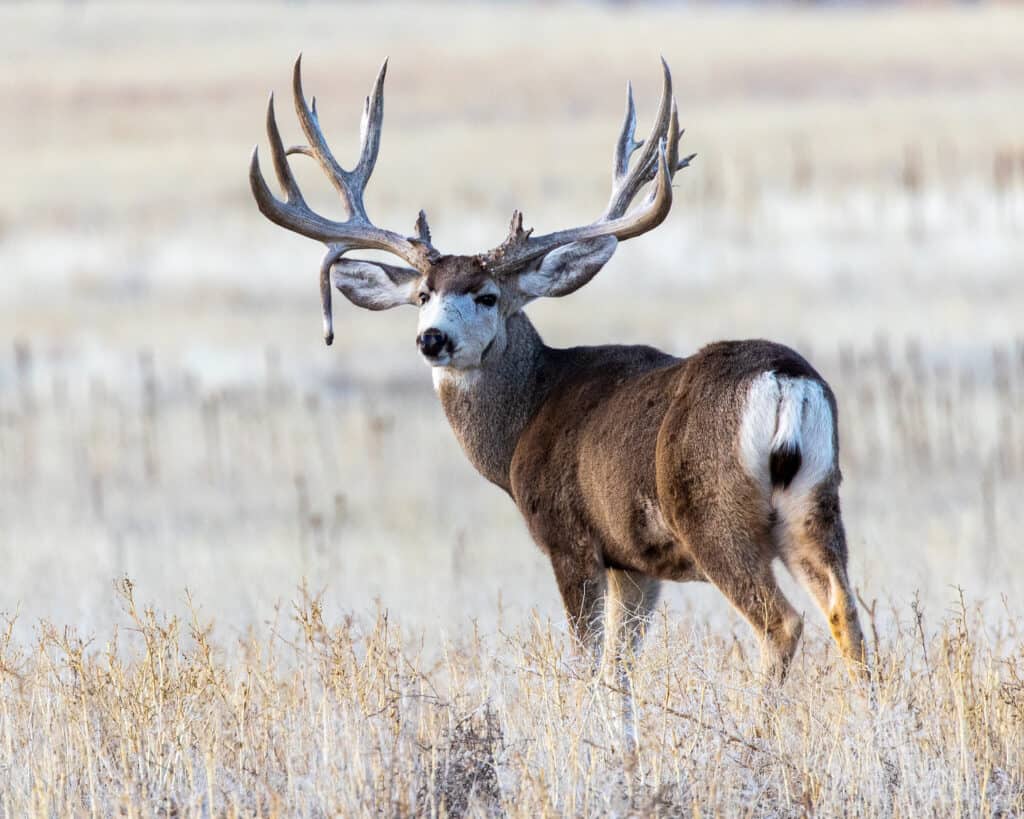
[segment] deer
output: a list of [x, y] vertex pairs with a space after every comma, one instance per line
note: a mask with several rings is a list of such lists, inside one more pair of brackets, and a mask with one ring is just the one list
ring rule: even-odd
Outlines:
[[[257, 146], [250, 157], [249, 180], [258, 208], [273, 223], [327, 245], [319, 273], [324, 340], [333, 343], [332, 286], [358, 307], [375, 311], [410, 305], [419, 309], [415, 341], [451, 428], [473, 467], [514, 501], [533, 539], [550, 562], [575, 644], [600, 667], [604, 656], [624, 683], [665, 580], [711, 582], [749, 623], [759, 642], [764, 679], [781, 685], [801, 636], [804, 621], [780, 589], [772, 565], [778, 558], [821, 609], [852, 677], [865, 675], [865, 646], [847, 570], [848, 550], [839, 501], [840, 474], [836, 399], [828, 383], [800, 354], [781, 344], [760, 340], [714, 342], [687, 356], [675, 356], [648, 346], [583, 346], [561, 349], [547, 346], [523, 308], [536, 299], [565, 297], [588, 284], [609, 261], [620, 243], [651, 231], [667, 218], [673, 201], [673, 177], [696, 157], [679, 155], [681, 132], [669, 65], [662, 58], [663, 92], [648, 139], [636, 140], [636, 111], [631, 86], [627, 84], [626, 115], [614, 149], [611, 194], [604, 212], [592, 223], [536, 236], [516, 209], [506, 238], [494, 248], [474, 255], [448, 255], [435, 248], [425, 213], [420, 211], [411, 237], [375, 226], [368, 217], [363, 196], [380, 148], [386, 60], [363, 107], [359, 161], [348, 171], [334, 157], [320, 127], [315, 98], [310, 107], [303, 91], [300, 54], [294, 65], [292, 88], [296, 114], [307, 144], [284, 147], [270, 94], [265, 125], [274, 169], [285, 199], [274, 196], [261, 171]], [[291, 154], [314, 158], [338, 192], [345, 218], [336, 222], [308, 207], [289, 164]], [[349, 251], [383, 250], [401, 265], [347, 257]], [[623, 709], [630, 739], [631, 703]]]

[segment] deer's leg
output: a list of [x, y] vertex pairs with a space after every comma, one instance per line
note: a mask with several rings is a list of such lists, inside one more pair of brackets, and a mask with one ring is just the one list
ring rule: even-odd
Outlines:
[[[772, 571], [770, 560], [756, 554], [762, 550], [753, 543], [749, 548], [738, 551], [724, 547], [719, 537], [709, 532], [702, 538], [704, 542], [697, 557], [698, 564], [706, 576], [747, 620], [760, 640], [762, 663], [762, 670], [771, 681], [780, 683], [784, 680], [802, 632], [802, 619], [783, 594]], [[744, 555], [738, 560], [730, 559], [733, 554]]]
[[550, 557], [570, 627], [578, 647], [592, 660], [595, 672], [600, 668], [604, 636], [605, 602], [607, 587], [606, 569], [596, 560], [580, 560], [579, 555], [568, 555], [555, 552]]
[[805, 495], [781, 493], [777, 503], [779, 518], [777, 532], [780, 550], [786, 566], [803, 585], [827, 618], [832, 635], [846, 661], [851, 677], [862, 676], [867, 670], [864, 643], [854, 598], [847, 575], [847, 546], [840, 512], [837, 487], [833, 481], [819, 486]]
[[[762, 669], [771, 681], [782, 683], [802, 633], [802, 619], [780, 590], [771, 566], [777, 551], [771, 528], [771, 507], [763, 489], [752, 480], [739, 477], [725, 482], [711, 469], [693, 474], [685, 481], [679, 479], [670, 459], [666, 457], [659, 465], [659, 491], [663, 509], [680, 542], [687, 544], [698, 568], [707, 580], [716, 586], [751, 625], [761, 644]], [[675, 457], [682, 459], [690, 452], [685, 449]]]
[[637, 572], [624, 570], [608, 570], [607, 575], [605, 653], [605, 671], [609, 678], [609, 682], [617, 688], [621, 697], [622, 728], [627, 752], [636, 749], [636, 728], [632, 694], [631, 668], [643, 639], [643, 633], [658, 598], [659, 584], [657, 580]]
[[639, 650], [644, 631], [658, 598], [660, 585], [657, 580], [641, 573], [628, 570], [607, 570], [606, 620], [606, 647], [611, 658], [621, 665], [628, 665]]

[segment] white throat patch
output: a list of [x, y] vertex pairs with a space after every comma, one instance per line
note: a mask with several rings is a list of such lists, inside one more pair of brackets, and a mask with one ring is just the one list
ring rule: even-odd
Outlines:
[[432, 368], [432, 379], [435, 391], [439, 393], [443, 384], [459, 390], [464, 390], [473, 388], [482, 376], [480, 368], [462, 369], [438, 366]]

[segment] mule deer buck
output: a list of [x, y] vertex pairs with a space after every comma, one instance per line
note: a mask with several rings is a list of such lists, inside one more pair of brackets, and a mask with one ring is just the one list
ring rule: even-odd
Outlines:
[[[627, 88], [626, 116], [615, 148], [611, 197], [602, 215], [590, 224], [539, 236], [525, 229], [518, 210], [501, 245], [476, 255], [446, 255], [435, 249], [423, 210], [410, 237], [374, 226], [368, 218], [362, 195], [377, 158], [381, 135], [385, 61], [362, 113], [360, 158], [352, 170], [343, 169], [333, 155], [302, 89], [301, 56], [293, 71], [295, 110], [308, 144], [286, 148], [279, 132], [271, 96], [265, 121], [274, 168], [286, 198], [282, 202], [268, 189], [254, 149], [250, 167], [251, 188], [260, 209], [272, 222], [327, 245], [320, 275], [325, 341], [332, 342], [331, 284], [357, 306], [378, 311], [411, 304], [420, 310], [416, 341], [455, 435], [477, 471], [512, 496], [538, 546], [550, 560], [573, 633], [598, 658], [611, 655], [620, 669], [637, 646], [662, 580], [711, 582], [749, 622], [761, 642], [763, 668], [770, 678], [781, 682], [798, 642], [803, 622], [777, 585], [771, 563], [778, 557], [806, 588], [827, 617], [832, 633], [852, 672], [863, 666], [863, 640], [847, 572], [847, 548], [840, 513], [836, 401], [828, 385], [803, 357], [785, 346], [761, 340], [717, 342], [683, 359], [646, 346], [547, 347], [522, 308], [536, 298], [566, 296], [588, 283], [611, 258], [618, 244], [658, 227], [670, 212], [673, 175], [693, 158], [679, 156], [680, 131], [668, 65], [655, 122], [647, 141], [636, 141], [633, 93]], [[318, 162], [340, 195], [346, 219], [334, 222], [309, 208], [289, 167], [288, 154], [305, 154]], [[405, 262], [400, 266], [344, 257], [360, 248], [385, 251]], [[631, 210], [631, 204], [648, 184], [652, 192]]]

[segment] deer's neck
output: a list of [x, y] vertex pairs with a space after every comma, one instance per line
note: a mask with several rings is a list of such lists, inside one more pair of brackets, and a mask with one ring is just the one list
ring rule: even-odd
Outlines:
[[469, 460], [482, 475], [511, 494], [510, 466], [519, 437], [546, 395], [543, 365], [546, 348], [536, 330], [523, 312], [511, 316], [507, 323], [505, 349], [486, 359], [480, 368], [470, 371], [435, 370], [435, 385], [450, 424]]

